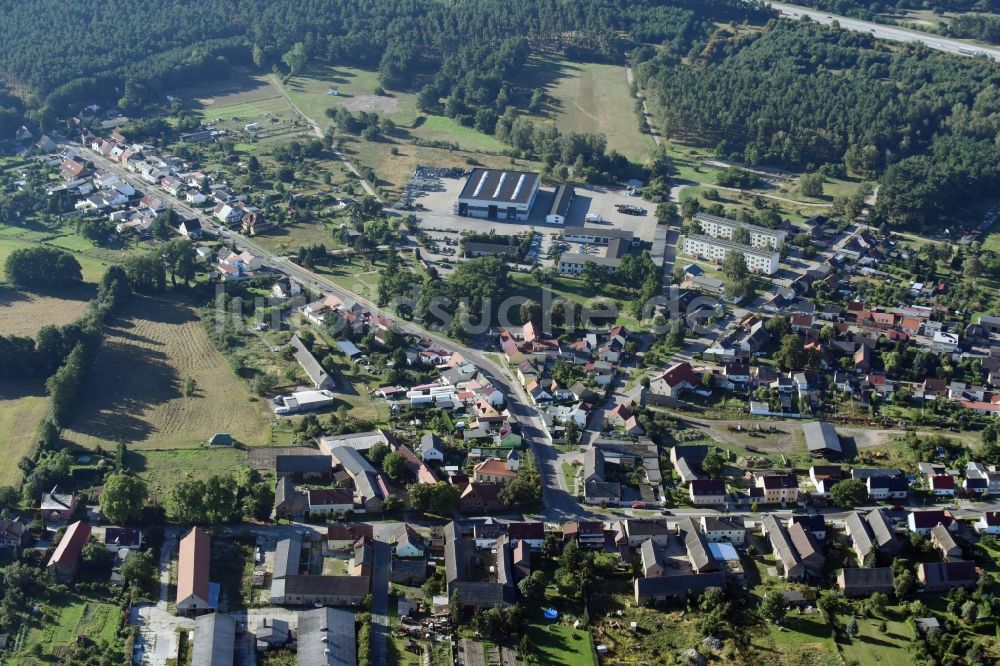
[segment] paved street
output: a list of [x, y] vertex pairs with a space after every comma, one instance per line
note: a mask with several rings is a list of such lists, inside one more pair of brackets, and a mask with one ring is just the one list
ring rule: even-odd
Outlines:
[[957, 55], [970, 56], [979, 53], [985, 54], [994, 60], [1000, 61], [1000, 49], [975, 44], [971, 42], [944, 37], [898, 27], [836, 15], [816, 9], [807, 8], [779, 2], [769, 2], [770, 5], [784, 16], [791, 18], [799, 18], [806, 16], [815, 21], [827, 25], [836, 20], [842, 28], [858, 32], [867, 32], [878, 38], [903, 43], [919, 42], [932, 49]]

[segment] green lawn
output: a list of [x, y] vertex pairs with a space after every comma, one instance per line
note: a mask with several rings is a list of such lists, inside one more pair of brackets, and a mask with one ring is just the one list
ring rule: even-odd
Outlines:
[[172, 488], [182, 480], [193, 479], [206, 479], [210, 476], [232, 472], [245, 463], [245, 453], [231, 447], [218, 446], [210, 448], [206, 447], [169, 449], [130, 450], [128, 454], [128, 467], [144, 479], [148, 484], [151, 496], [160, 504], [166, 501]]
[[[906, 648], [914, 639], [913, 631], [907, 623], [893, 620], [887, 622], [887, 632], [883, 633], [880, 628], [881, 619], [858, 619], [859, 634], [848, 643], [840, 643], [839, 647], [846, 662], [853, 661], [860, 664], [875, 663], [890, 666], [909, 666], [912, 662], [912, 655]], [[845, 623], [850, 622], [850, 617], [845, 617], [841, 619]]]
[[573, 629], [573, 619], [565, 615], [566, 607], [558, 602], [553, 605], [562, 613], [557, 621], [544, 619], [542, 607], [535, 607], [531, 612], [531, 624], [528, 631], [532, 646], [532, 652], [541, 664], [570, 664], [577, 666], [592, 664], [596, 666], [591, 648], [590, 629]]
[[417, 137], [429, 141], [441, 141], [458, 144], [462, 150], [467, 150], [489, 152], [500, 152], [508, 148], [495, 138], [472, 128], [462, 125], [451, 118], [433, 115], [426, 115], [417, 119], [412, 134]]

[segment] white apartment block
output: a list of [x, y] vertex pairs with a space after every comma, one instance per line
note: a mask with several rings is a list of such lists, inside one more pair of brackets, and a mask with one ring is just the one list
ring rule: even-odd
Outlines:
[[728, 252], [733, 251], [741, 252], [744, 256], [747, 268], [752, 272], [772, 275], [778, 271], [779, 261], [779, 253], [775, 251], [759, 249], [718, 238], [700, 235], [690, 235], [685, 238], [683, 252], [688, 255], [721, 263], [725, 258]]
[[697, 213], [694, 217], [695, 221], [699, 223], [703, 234], [717, 239], [732, 240], [735, 229], [740, 228], [747, 230], [750, 235], [750, 246], [757, 248], [768, 248], [774, 250], [778, 250], [786, 238], [786, 232], [758, 226], [704, 213]]

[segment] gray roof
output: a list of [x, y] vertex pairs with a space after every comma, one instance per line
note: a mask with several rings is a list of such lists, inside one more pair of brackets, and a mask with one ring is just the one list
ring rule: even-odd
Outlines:
[[574, 197], [574, 186], [565, 183], [560, 185], [556, 191], [552, 206], [549, 212], [550, 215], [556, 215], [565, 216], [571, 204]]
[[332, 470], [332, 462], [329, 456], [324, 455], [302, 454], [285, 454], [275, 456], [275, 470], [280, 475], [302, 473], [330, 473]]
[[[338, 575], [292, 575], [276, 581], [272, 584], [272, 596], [284, 596], [299, 595], [303, 596], [316, 595], [328, 595], [364, 597], [370, 590], [370, 576]], [[279, 595], [273, 593], [276, 589], [282, 593]]]
[[950, 551], [959, 547], [958, 545], [947, 528], [940, 523], [931, 529], [931, 537], [939, 548], [945, 551]]
[[641, 597], [677, 596], [683, 597], [689, 594], [700, 594], [710, 587], [724, 588], [726, 584], [726, 576], [722, 571], [702, 574], [685, 574], [647, 578], [637, 578], [635, 582], [636, 593]]
[[894, 547], [898, 547], [898, 540], [894, 530], [881, 510], [876, 509], [866, 515], [866, 520], [871, 529], [872, 534], [875, 542], [879, 548]]
[[446, 580], [448, 584], [464, 579], [467, 575], [467, 562], [464, 555], [461, 532], [459, 526], [453, 521], [444, 527]]
[[604, 476], [604, 459], [603, 454], [597, 447], [591, 447], [586, 450], [584, 457], [584, 467], [583, 478], [585, 481], [593, 479], [599, 480], [603, 480]]
[[496, 545], [497, 550], [496, 559], [496, 566], [497, 582], [505, 586], [509, 587], [514, 585], [514, 578], [512, 556], [512, 550], [510, 545], [510, 541], [507, 535], [502, 535], [497, 538]]
[[803, 431], [807, 448], [810, 453], [828, 451], [838, 453], [843, 452], [839, 438], [833, 425], [829, 423], [817, 421], [813, 421], [803, 425]]
[[871, 531], [868, 521], [858, 512], [852, 512], [845, 518], [845, 524], [849, 532], [857, 553], [862, 560], [859, 564], [864, 565], [863, 561], [875, 546], [874, 541], [874, 536]]
[[276, 546], [272, 579], [276, 579], [298, 574], [301, 551], [301, 537], [295, 534], [293, 537], [279, 541]]
[[498, 204], [527, 204], [539, 180], [539, 173], [481, 168], [474, 168], [470, 174], [459, 198], [477, 201], [486, 201]]
[[387, 445], [391, 444], [389, 436], [381, 428], [376, 430], [363, 432], [338, 435], [329, 435], [321, 437], [320, 441], [325, 450], [331, 450], [337, 447], [345, 447], [354, 449], [360, 451], [367, 451], [377, 444], [381, 443]]
[[383, 494], [379, 488], [376, 480], [377, 472], [365, 458], [355, 449], [343, 446], [331, 448], [331, 455], [339, 462], [352, 478], [354, 482], [357, 495], [364, 501], [373, 498], [383, 499]]
[[842, 588], [846, 590], [851, 588], [865, 590], [875, 588], [876, 592], [879, 588], [886, 589], [891, 589], [893, 584], [893, 571], [891, 567], [875, 567], [873, 568], [844, 568], [840, 576]]
[[357, 650], [354, 613], [334, 608], [319, 608], [300, 612], [298, 618], [297, 651], [296, 659], [298, 666], [357, 666]]
[[421, 443], [420, 450], [422, 454], [426, 454], [427, 452], [432, 450], [443, 451], [443, 444], [438, 436], [432, 433], [425, 433], [421, 439]]
[[463, 244], [467, 253], [494, 254], [514, 255], [518, 252], [516, 247], [506, 243], [495, 243], [470, 241]]
[[236, 629], [236, 620], [230, 616], [218, 613], [212, 613], [196, 617], [192, 657], [192, 663], [201, 666], [232, 666], [234, 662]]
[[918, 571], [922, 570], [924, 574], [924, 583], [929, 584], [940, 584], [951, 583], [955, 585], [966, 584], [977, 581], [979, 576], [974, 561], [953, 561], [951, 562], [941, 562], [923, 563], [918, 566]]
[[708, 548], [705, 538], [697, 529], [696, 525], [690, 517], [684, 517], [678, 523], [678, 528], [683, 532], [686, 551], [693, 568], [700, 572], [713, 571], [719, 568]]
[[503, 604], [512, 604], [516, 599], [515, 588], [495, 582], [483, 581], [484, 582], [458, 581], [451, 588], [458, 592], [463, 605], [482, 607], [490, 607]]
[[293, 479], [288, 476], [283, 476], [277, 480], [275, 491], [275, 507], [280, 506], [293, 513], [302, 512], [308, 509], [308, 499], [305, 493], [297, 489]]
[[292, 347], [295, 358], [309, 377], [316, 387], [322, 387], [330, 383], [332, 379], [314, 356], [306, 347], [297, 334], [294, 334], [288, 345]]
[[642, 543], [640, 550], [642, 566], [644, 572], [654, 565], [663, 565], [663, 559], [662, 552], [654, 543], [650, 538]]
[[768, 536], [776, 557], [780, 559], [786, 571], [790, 570], [801, 563], [798, 555], [785, 528], [778, 522], [771, 513], [763, 517], [762, 524]]

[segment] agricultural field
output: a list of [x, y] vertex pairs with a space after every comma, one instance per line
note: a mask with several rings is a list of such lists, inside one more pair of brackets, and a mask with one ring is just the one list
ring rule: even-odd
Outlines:
[[57, 326], [68, 324], [76, 320], [85, 312], [93, 290], [87, 288], [56, 294], [38, 294], [18, 291], [0, 286], [0, 335], [12, 335], [33, 337], [42, 326], [50, 324]]
[[562, 132], [580, 132], [605, 134], [609, 150], [615, 150], [636, 162], [643, 163], [657, 147], [653, 137], [642, 132], [632, 108], [634, 104], [624, 66], [535, 59], [526, 70], [525, 80], [520, 83], [527, 88], [543, 87], [549, 97], [544, 110], [545, 117], [551, 118]]
[[[112, 326], [96, 360], [94, 369], [83, 390], [83, 399], [63, 436], [71, 443], [87, 449], [112, 446], [117, 440], [125, 441], [132, 450], [187, 448], [198, 445], [215, 432], [230, 432], [237, 441], [257, 446], [266, 441], [267, 410], [263, 403], [250, 400], [246, 385], [237, 378], [211, 343], [194, 307], [181, 296], [136, 299], [131, 305], [127, 314]], [[188, 378], [195, 382], [194, 394], [186, 398], [181, 389]]]
[[21, 480], [21, 471], [14, 462], [25, 456], [30, 457], [33, 453], [35, 440], [34, 436], [37, 425], [47, 413], [49, 402], [42, 382], [8, 381], [0, 381], [0, 453], [9, 463], [0, 467], [0, 485], [16, 485]]

